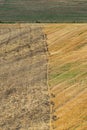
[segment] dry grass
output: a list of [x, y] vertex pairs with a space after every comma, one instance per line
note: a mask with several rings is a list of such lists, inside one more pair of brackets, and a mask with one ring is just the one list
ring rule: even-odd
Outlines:
[[46, 47], [45, 42], [46, 42], [41, 26], [32, 25], [26, 24], [19, 24], [9, 25], [11, 24], [5, 25], [1, 24], [0, 27], [0, 130], [40, 130], [45, 130], [43, 129], [49, 130], [50, 111], [49, 102], [49, 98], [47, 82], [47, 64]]
[[[12, 25], [2, 24], [0, 26], [0, 104], [0, 130], [5, 130], [9, 129], [14, 130], [18, 129], [22, 130], [35, 130], [34, 126], [38, 125], [37, 126], [37, 130], [48, 130], [49, 128], [48, 124], [49, 120], [49, 106], [51, 111], [51, 130], [86, 130], [87, 128], [87, 85], [87, 24], [38, 24], [37, 26], [32, 24], [16, 24]], [[46, 41], [48, 44], [49, 57], [48, 68], [48, 75], [49, 91], [50, 95], [51, 105], [49, 105], [49, 99], [47, 83], [47, 58], [46, 53], [47, 46]], [[46, 121], [46, 128], [43, 123]], [[41, 31], [43, 27], [43, 32]]]
[[87, 24], [51, 24], [47, 25], [44, 25], [44, 31], [47, 35], [48, 40], [48, 47], [50, 55], [49, 56], [49, 81], [50, 93], [52, 93], [52, 95], [51, 99], [54, 103], [53, 107], [52, 108], [52, 118], [55, 114], [56, 115], [51, 122], [52, 124], [52, 129], [59, 130], [86, 130], [87, 128]]

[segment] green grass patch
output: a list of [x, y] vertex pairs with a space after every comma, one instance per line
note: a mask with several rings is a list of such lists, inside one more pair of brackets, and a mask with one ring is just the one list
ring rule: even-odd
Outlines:
[[[13, 22], [11, 21], [18, 22], [18, 21], [25, 22], [36, 22], [38, 20], [40, 22], [54, 22], [52, 23], [60, 22], [58, 23], [65, 22], [69, 22], [73, 23], [78, 22], [87, 22], [87, 1], [83, 0], [80, 4], [78, 0], [74, 1], [70, 1], [70, 3], [68, 0], [65, 2], [61, 2], [57, 0], [50, 1], [44, 0], [45, 1], [40, 0], [36, 1], [37, 0], [14, 0], [16, 1], [10, 0], [5, 0], [5, 2], [2, 2], [4, 3], [0, 5], [0, 21], [5, 22]], [[78, 7], [78, 3], [79, 5], [79, 10]]]
[[[77, 82], [80, 82], [86, 79], [84, 78], [87, 77], [86, 67], [87, 65], [85, 64], [86, 65], [81, 64], [78, 62], [75, 63], [71, 63], [73, 64], [69, 63], [64, 65], [59, 68], [58, 67], [58, 71], [57, 69], [54, 74], [53, 70], [49, 75], [49, 83], [55, 85], [62, 82], [66, 81], [70, 84], [72, 85], [73, 84]], [[76, 76], [80, 76], [79, 80], [78, 77], [76, 80]]]

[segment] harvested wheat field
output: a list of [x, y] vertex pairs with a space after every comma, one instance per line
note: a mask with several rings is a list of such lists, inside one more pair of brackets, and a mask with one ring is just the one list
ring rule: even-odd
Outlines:
[[27, 25], [17, 24], [11, 25], [7, 24], [9, 25], [0, 25], [0, 130], [49, 130], [50, 116], [49, 95], [48, 91], [47, 78], [47, 59], [46, 40], [41, 27], [39, 26], [30, 25], [26, 24]]
[[0, 130], [87, 130], [87, 24], [0, 24]]
[[51, 116], [52, 130], [87, 130], [87, 24], [52, 24], [50, 25], [45, 25], [45, 32], [47, 35], [47, 40], [49, 52], [49, 62], [48, 64], [49, 68], [48, 72], [49, 78], [49, 85], [51, 98], [52, 102], [51, 109]]

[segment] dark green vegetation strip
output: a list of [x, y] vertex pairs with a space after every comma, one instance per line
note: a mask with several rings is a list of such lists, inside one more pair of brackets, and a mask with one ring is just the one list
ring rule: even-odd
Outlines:
[[72, 23], [79, 22], [87, 22], [87, 0], [14, 0], [0, 0], [0, 22], [37, 22], [35, 23], [42, 22], [74, 22]]

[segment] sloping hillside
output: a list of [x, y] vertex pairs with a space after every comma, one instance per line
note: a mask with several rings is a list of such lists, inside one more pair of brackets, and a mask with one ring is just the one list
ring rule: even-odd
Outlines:
[[45, 26], [44, 24], [44, 31], [47, 35], [47, 40], [49, 52], [49, 69], [48, 73], [49, 79], [49, 84], [51, 96], [52, 104], [52, 112], [51, 116], [52, 130], [87, 130], [87, 24], [49, 24], [51, 25], [46, 24]]
[[0, 22], [15, 22], [19, 21], [24, 22], [87, 22], [87, 0], [0, 0]]
[[39, 26], [25, 24], [16, 24], [10, 25], [1, 24], [0, 27], [0, 130], [49, 130], [50, 116], [49, 95], [48, 91], [47, 78], [47, 59], [46, 40], [42, 31], [42, 28]]
[[1, 24], [0, 27], [0, 130], [87, 130], [87, 24], [28, 24]]

